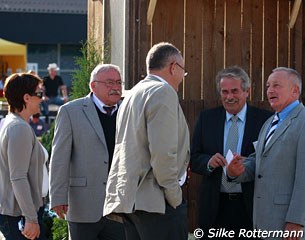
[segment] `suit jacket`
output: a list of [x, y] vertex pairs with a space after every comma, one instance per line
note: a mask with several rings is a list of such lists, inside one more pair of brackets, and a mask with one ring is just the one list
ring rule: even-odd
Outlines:
[[255, 177], [253, 220], [255, 228], [265, 230], [284, 230], [285, 221], [295, 223], [305, 226], [305, 162], [304, 158], [305, 154], [305, 109], [303, 104], [299, 104], [283, 121], [277, 129], [265, 149], [264, 148], [265, 137], [273, 118], [272, 116], [264, 125], [261, 130], [258, 141], [256, 154], [245, 162], [246, 168], [246, 172], [237, 179], [240, 181], [247, 181]]
[[130, 92], [123, 101], [118, 112], [117, 119], [116, 142], [112, 164], [107, 184], [104, 211], [104, 216], [113, 212], [120, 213], [131, 213], [135, 210], [141, 210], [149, 212], [161, 213], [165, 213], [165, 206], [166, 202], [175, 208], [182, 202], [182, 191], [177, 180], [185, 173], [189, 160], [189, 132], [187, 124], [178, 99], [177, 93], [169, 84], [162, 82], [158, 79], [151, 76], [139, 82]]
[[109, 159], [107, 147], [102, 126], [96, 109], [90, 94], [88, 96], [72, 101], [60, 107], [55, 124], [55, 133], [53, 141], [50, 165], [50, 207], [68, 204], [67, 220], [74, 222], [98, 222], [102, 216], [105, 193], [105, 189], [107, 180]]
[[[199, 208], [199, 226], [203, 228], [208, 228], [212, 227], [216, 219], [218, 212], [222, 173], [222, 168], [217, 168], [212, 172], [207, 171], [207, 163], [212, 156], [217, 153], [223, 154], [224, 130], [226, 114], [224, 107], [219, 107], [213, 109], [202, 111], [197, 121], [192, 140], [191, 157], [191, 171], [202, 175], [203, 177], [200, 193]], [[241, 155], [246, 156], [254, 152], [253, 142], [256, 141], [261, 127], [265, 121], [271, 114], [271, 112], [253, 107], [248, 105], [247, 108], [245, 128], [242, 144]], [[252, 220], [253, 186], [253, 182], [247, 182], [242, 184], [242, 190], [248, 215]]]

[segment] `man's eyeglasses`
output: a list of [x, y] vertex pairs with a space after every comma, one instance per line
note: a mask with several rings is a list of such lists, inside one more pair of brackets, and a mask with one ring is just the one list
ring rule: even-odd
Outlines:
[[179, 63], [175, 62], [175, 64], [181, 68], [184, 72], [184, 76], [187, 76], [188, 74], [188, 73], [185, 68], [180, 65]]
[[29, 95], [31, 96], [35, 96], [41, 99], [43, 98], [43, 92], [39, 91], [41, 92], [35, 92], [32, 94]]
[[114, 87], [115, 85], [122, 86], [120, 85], [124, 84], [124, 82], [120, 80], [114, 81], [109, 80], [103, 81], [96, 81], [98, 80], [94, 81], [94, 82], [103, 83], [108, 87]]

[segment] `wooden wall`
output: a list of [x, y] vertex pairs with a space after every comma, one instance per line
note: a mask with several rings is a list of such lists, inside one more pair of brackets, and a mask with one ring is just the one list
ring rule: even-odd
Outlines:
[[[249, 101], [254, 105], [269, 108], [265, 95], [265, 83], [272, 69], [279, 66], [291, 67], [297, 69], [305, 80], [304, 45], [305, 40], [304, 25], [305, 21], [304, 6], [302, 5], [294, 28], [289, 30], [288, 25], [294, 1], [290, 0], [158, 0], [153, 19], [152, 25], [148, 26], [146, 22], [149, 0], [138, 0], [130, 2], [129, 23], [129, 63], [127, 84], [130, 88], [146, 75], [145, 57], [151, 46], [159, 41], [168, 41], [177, 46], [182, 52], [185, 58], [185, 65], [189, 74], [185, 79], [180, 87], [179, 94], [182, 106], [192, 132], [198, 114], [202, 109], [213, 107], [219, 104], [215, 83], [215, 77], [218, 71], [230, 65], [238, 65], [242, 67], [248, 72], [252, 82], [250, 97]], [[189, 202], [189, 218], [190, 230], [196, 229], [197, 199], [201, 177], [192, 173], [188, 186], [184, 188], [184, 192]]]

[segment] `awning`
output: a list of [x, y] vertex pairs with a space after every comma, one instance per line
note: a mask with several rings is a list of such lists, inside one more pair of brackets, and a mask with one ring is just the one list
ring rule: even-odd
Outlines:
[[7, 67], [8, 68], [12, 69], [12, 73], [15, 73], [17, 71], [25, 71], [26, 69], [26, 62], [27, 50], [25, 45], [20, 44], [8, 41], [0, 38], [0, 56], [1, 72], [2, 74], [6, 74]]

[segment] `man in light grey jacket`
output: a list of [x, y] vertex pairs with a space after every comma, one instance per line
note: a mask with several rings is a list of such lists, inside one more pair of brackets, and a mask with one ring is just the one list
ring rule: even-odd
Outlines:
[[60, 108], [56, 121], [50, 166], [50, 204], [52, 209], [62, 218], [64, 213], [69, 223], [70, 236], [72, 240], [95, 240], [99, 239], [108, 240], [120, 240], [125, 239], [124, 232], [122, 224], [110, 220], [103, 217], [103, 207], [105, 195], [105, 189], [114, 147], [116, 114], [118, 107], [118, 103], [121, 97], [122, 83], [120, 71], [117, 66], [108, 64], [100, 64], [92, 71], [89, 85], [91, 90], [90, 94], [83, 98], [67, 103]]
[[302, 103], [298, 100], [300, 96], [302, 87], [302, 83], [300, 75], [293, 69], [280, 67], [273, 70], [267, 81], [267, 94], [270, 105], [276, 111], [275, 115], [267, 120], [260, 132], [256, 149], [256, 154], [246, 159], [244, 163], [240, 156], [236, 156], [228, 167], [228, 175], [232, 177], [239, 176], [235, 181], [247, 181], [255, 179], [253, 217], [254, 229], [266, 230], [266, 234], [257, 237], [269, 239], [282, 239], [283, 235], [277, 234], [277, 231], [288, 234], [285, 239], [299, 239], [304, 235], [303, 228], [305, 224], [305, 138], [305, 109]]

